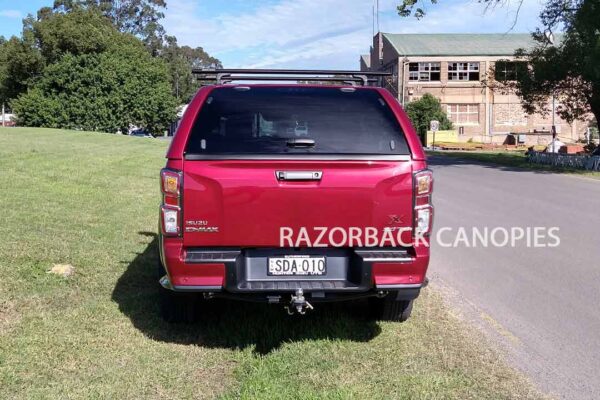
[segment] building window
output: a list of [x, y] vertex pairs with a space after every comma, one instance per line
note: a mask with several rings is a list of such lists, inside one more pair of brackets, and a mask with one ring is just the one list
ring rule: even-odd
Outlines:
[[527, 73], [527, 62], [503, 61], [496, 61], [494, 69], [494, 74], [495, 80], [500, 81], [513, 81], [517, 79], [517, 77]]
[[480, 66], [478, 62], [449, 62], [448, 65], [448, 80], [471, 81], [479, 81], [480, 76], [479, 73], [479, 66]]
[[418, 63], [409, 63], [409, 81], [440, 81], [441, 73], [441, 63], [437, 62], [420, 62]]
[[447, 113], [449, 118], [454, 124], [461, 125], [479, 125], [479, 104], [447, 104]]

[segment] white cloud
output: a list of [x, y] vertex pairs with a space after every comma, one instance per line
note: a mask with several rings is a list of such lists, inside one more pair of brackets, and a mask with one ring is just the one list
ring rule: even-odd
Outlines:
[[[364, 25], [364, 21], [370, 12], [369, 8], [367, 15], [356, 14], [356, 4], [365, 0], [349, 0], [345, 1], [335, 0], [285, 0], [273, 5], [257, 7], [253, 12], [245, 14], [224, 13], [210, 19], [197, 15], [199, 8], [194, 0], [170, 0], [165, 26], [183, 42], [202, 40], [210, 44], [215, 52], [260, 45], [284, 46], [320, 37], [332, 35], [341, 30], [350, 30]], [[348, 3], [348, 8], [354, 8], [354, 12], [349, 12], [339, 5], [344, 2]]]
[[[208, 52], [224, 61], [226, 67], [286, 67], [357, 68], [359, 54], [368, 52], [371, 40], [373, 22], [371, 0], [280, 0], [274, 3], [263, 4], [243, 13], [224, 6], [223, 12], [211, 17], [203, 16], [199, 2], [194, 0], [170, 0], [166, 16], [165, 25], [169, 33], [176, 36], [181, 44], [204, 47]], [[514, 8], [500, 8], [484, 12], [483, 6], [475, 0], [443, 2], [429, 10], [429, 14], [419, 22], [413, 18], [400, 18], [394, 11], [400, 0], [380, 0], [380, 24], [381, 31], [398, 33], [459, 32], [507, 32], [514, 21]], [[540, 0], [524, 2], [515, 31], [528, 31], [534, 28]]]
[[21, 12], [17, 10], [12, 10], [8, 9], [10, 10], [0, 10], [0, 17], [13, 18], [21, 18], [22, 16]]

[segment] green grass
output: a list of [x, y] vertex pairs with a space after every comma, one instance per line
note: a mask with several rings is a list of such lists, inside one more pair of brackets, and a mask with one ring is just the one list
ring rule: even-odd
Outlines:
[[511, 151], [494, 152], [486, 151], [428, 151], [427, 154], [431, 155], [451, 157], [469, 160], [473, 160], [481, 162], [495, 164], [503, 166], [534, 170], [535, 171], [573, 174], [593, 178], [600, 179], [600, 172], [583, 170], [572, 168], [565, 168], [539, 164], [529, 163], [524, 152]]
[[[157, 175], [168, 143], [163, 141], [102, 134], [41, 129], [14, 128], [0, 130], [0, 207], [3, 211], [0, 227], [0, 399], [93, 398], [174, 398], [336, 398], [465, 399], [540, 398], [532, 386], [486, 346], [479, 334], [454, 317], [435, 291], [427, 288], [417, 302], [412, 319], [404, 324], [370, 322], [360, 316], [362, 304], [354, 311], [348, 306], [322, 306], [305, 318], [290, 318], [278, 307], [240, 303], [213, 304], [200, 324], [191, 325], [168, 325], [159, 318], [157, 307], [158, 286], [155, 277], [157, 208], [159, 199]], [[46, 273], [56, 263], [74, 264], [77, 274], [67, 279]]]

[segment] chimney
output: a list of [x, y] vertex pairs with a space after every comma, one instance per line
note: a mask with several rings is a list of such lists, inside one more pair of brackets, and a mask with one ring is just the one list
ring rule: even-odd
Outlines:
[[379, 70], [383, 60], [383, 34], [379, 31], [373, 38], [373, 45], [371, 49], [371, 70], [375, 71]]

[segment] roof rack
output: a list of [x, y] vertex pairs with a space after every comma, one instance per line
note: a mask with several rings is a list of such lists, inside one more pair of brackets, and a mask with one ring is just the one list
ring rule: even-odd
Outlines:
[[360, 84], [364, 86], [382, 85], [382, 81], [383, 77], [391, 76], [391, 73], [385, 72], [358, 71], [342, 70], [307, 70], [285, 69], [192, 69], [192, 73], [196, 75], [198, 80], [205, 81], [216, 81], [217, 85], [229, 83], [236, 81], [300, 81], [323, 82], [340, 82], [355, 85]]

